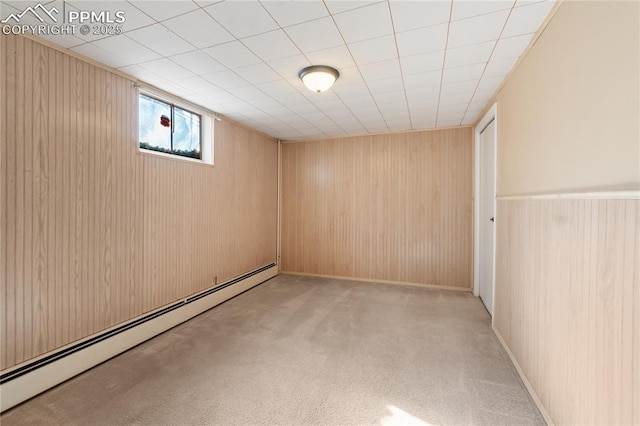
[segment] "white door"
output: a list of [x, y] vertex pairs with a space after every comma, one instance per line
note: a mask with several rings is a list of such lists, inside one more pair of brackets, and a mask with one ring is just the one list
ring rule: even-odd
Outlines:
[[479, 166], [479, 252], [479, 295], [489, 313], [493, 316], [494, 270], [494, 252], [495, 198], [496, 194], [495, 183], [495, 160], [496, 138], [496, 122], [494, 118], [480, 133], [479, 150], [480, 157]]

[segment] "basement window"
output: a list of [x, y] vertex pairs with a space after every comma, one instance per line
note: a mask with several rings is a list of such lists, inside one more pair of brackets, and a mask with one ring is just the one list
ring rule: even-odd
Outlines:
[[189, 159], [199, 160], [212, 165], [211, 145], [212, 139], [212, 122], [211, 117], [170, 101], [142, 92], [139, 95], [139, 150]]

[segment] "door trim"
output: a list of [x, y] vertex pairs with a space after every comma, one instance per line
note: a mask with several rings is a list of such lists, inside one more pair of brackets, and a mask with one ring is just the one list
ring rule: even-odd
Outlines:
[[[497, 112], [497, 103], [494, 103], [484, 116], [478, 123], [474, 129], [474, 208], [473, 233], [474, 239], [473, 270], [473, 294], [479, 298], [479, 279], [480, 269], [479, 264], [480, 240], [479, 236], [480, 214], [479, 197], [480, 199], [480, 134], [492, 121], [496, 120], [496, 125], [494, 143], [494, 192], [494, 216], [496, 223], [498, 219], [497, 214], [496, 195], [497, 197], [497, 142], [498, 134], [497, 121], [498, 117]], [[492, 304], [495, 317], [495, 286], [496, 242], [496, 227], [494, 224], [493, 231], [493, 279]]]

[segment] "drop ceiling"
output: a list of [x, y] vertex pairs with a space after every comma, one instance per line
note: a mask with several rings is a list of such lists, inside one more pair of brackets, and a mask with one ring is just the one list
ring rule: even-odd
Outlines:
[[[483, 109], [525, 49], [553, 6], [553, 1], [518, 0], [514, 1], [405, 0], [363, 1], [330, 0], [282, 1], [72, 1], [64, 3], [65, 9], [125, 11], [124, 34], [115, 36], [54, 35], [46, 37], [49, 41], [105, 64], [189, 101], [217, 112], [278, 139], [295, 140], [474, 124]], [[309, 91], [298, 78], [298, 71], [311, 64], [336, 67], [341, 75], [331, 90], [320, 94]], [[2, 1], [2, 17], [21, 10], [34, 2]], [[62, 0], [41, 3], [62, 9]]]

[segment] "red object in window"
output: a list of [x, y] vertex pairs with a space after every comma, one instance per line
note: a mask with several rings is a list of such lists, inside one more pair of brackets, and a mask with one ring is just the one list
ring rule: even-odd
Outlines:
[[171, 121], [169, 117], [165, 115], [162, 115], [160, 118], [160, 124], [165, 127], [170, 127], [171, 125]]

